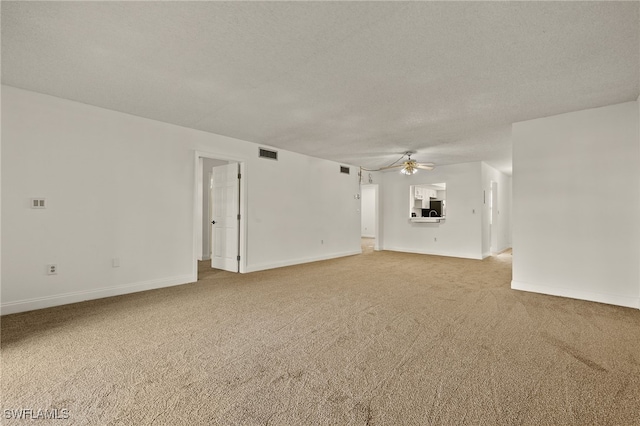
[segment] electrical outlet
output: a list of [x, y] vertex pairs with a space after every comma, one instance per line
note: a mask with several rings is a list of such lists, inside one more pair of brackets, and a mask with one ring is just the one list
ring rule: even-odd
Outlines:
[[58, 268], [57, 264], [48, 264], [47, 267], [47, 275], [54, 275], [58, 273]]
[[112, 267], [115, 268], [120, 267], [120, 259], [117, 257], [116, 257], [112, 259]]
[[42, 209], [46, 208], [46, 199], [42, 198], [32, 198], [31, 201], [31, 208], [38, 209]]

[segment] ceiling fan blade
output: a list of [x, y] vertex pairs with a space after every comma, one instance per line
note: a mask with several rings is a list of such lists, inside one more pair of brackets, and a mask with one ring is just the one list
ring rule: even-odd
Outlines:
[[[419, 163], [415, 160], [411, 159], [410, 154], [407, 159], [403, 162], [383, 167], [373, 170], [374, 171], [383, 171], [396, 168], [419, 169], [427, 170], [431, 170], [435, 167], [433, 163]], [[365, 168], [362, 170], [368, 171], [372, 171]]]
[[417, 164], [415, 167], [419, 169], [428, 170], [432, 170], [434, 169], [434, 165], [426, 163], [422, 164]]

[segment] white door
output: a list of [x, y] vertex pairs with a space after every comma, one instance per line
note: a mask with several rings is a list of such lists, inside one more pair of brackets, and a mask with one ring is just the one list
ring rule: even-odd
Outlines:
[[239, 272], [239, 164], [232, 163], [226, 165], [213, 167], [212, 173], [211, 201], [213, 209], [211, 244], [211, 267], [233, 272]]

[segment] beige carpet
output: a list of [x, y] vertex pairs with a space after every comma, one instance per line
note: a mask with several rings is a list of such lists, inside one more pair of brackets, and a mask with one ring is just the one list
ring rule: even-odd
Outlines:
[[[27, 424], [164, 425], [322, 425], [640, 425], [640, 311], [606, 305], [514, 291], [510, 290], [511, 253], [480, 261], [367, 250], [363, 255], [243, 275], [203, 269], [199, 283], [2, 317], [2, 409], [68, 409], [69, 419]], [[3, 424], [13, 424], [2, 412]]]

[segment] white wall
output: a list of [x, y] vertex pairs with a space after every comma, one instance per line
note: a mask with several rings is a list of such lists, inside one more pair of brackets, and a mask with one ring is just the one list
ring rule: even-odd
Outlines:
[[[482, 259], [482, 212], [483, 204], [481, 162], [436, 167], [433, 171], [421, 171], [409, 177], [395, 171], [383, 173], [383, 188], [380, 195], [384, 217], [383, 224], [384, 241], [383, 249], [390, 250], [478, 259]], [[439, 223], [412, 223], [409, 219], [409, 189], [411, 185], [440, 183], [446, 182], [446, 220]]]
[[638, 266], [640, 255], [640, 141], [638, 101], [619, 104], [513, 124], [513, 279], [511, 288], [640, 308], [640, 272]]
[[202, 211], [202, 251], [198, 260], [206, 260], [210, 259], [211, 249], [210, 244], [211, 233], [209, 211], [210, 189], [210, 173], [213, 167], [228, 164], [228, 161], [212, 159], [210, 158], [203, 158], [202, 179], [203, 184], [202, 187]]
[[372, 185], [362, 185], [361, 190], [361, 236], [364, 237], [375, 238], [376, 216], [376, 211], [375, 187]]
[[[1, 203], [2, 198], [1, 193], [2, 195], [2, 172], [1, 174], [2, 169], [1, 165], [2, 163], [1, 150], [2, 152], [1, 145], [2, 137], [0, 134], [0, 225], [2, 222], [2, 201]], [[1, 249], [2, 245], [2, 226], [0, 226], [0, 301], [2, 301], [2, 273], [1, 275], [2, 267], [2, 253]], [[1, 115], [2, 110], [0, 101], [0, 121], [2, 113]], [[2, 86], [0, 86], [0, 99], [2, 92]]]
[[[280, 150], [279, 161], [259, 159], [257, 144], [159, 122], [14, 88], [2, 86], [2, 314], [190, 282], [195, 279], [194, 263], [199, 251], [194, 234], [195, 150], [244, 159], [247, 185], [247, 271], [251, 271], [351, 254], [360, 253], [359, 211], [357, 167], [351, 167], [351, 175], [339, 174], [339, 164]], [[29, 209], [28, 200], [33, 197], [46, 197], [50, 206], [43, 210]], [[58, 263], [59, 275], [45, 276], [47, 263]], [[120, 258], [121, 267], [112, 268], [113, 257]]]
[[498, 222], [493, 225], [497, 227], [497, 243], [496, 252], [500, 252], [511, 247], [511, 177], [500, 172], [494, 168], [483, 162], [482, 165], [482, 185], [485, 195], [483, 207], [482, 230], [482, 242], [483, 257], [488, 257], [491, 253], [491, 234], [490, 211], [491, 181], [497, 182], [498, 192], [497, 196], [498, 204], [496, 207], [498, 211]]
[[252, 168], [248, 174], [251, 185], [248, 195], [251, 201], [249, 208], [249, 245], [250, 249], [248, 270], [252, 271], [346, 255], [360, 253], [360, 201], [356, 197], [360, 190], [358, 183], [358, 168], [351, 166], [351, 175], [341, 174], [339, 164], [285, 151], [279, 149], [279, 161], [265, 160], [254, 160], [261, 166], [259, 170]]

